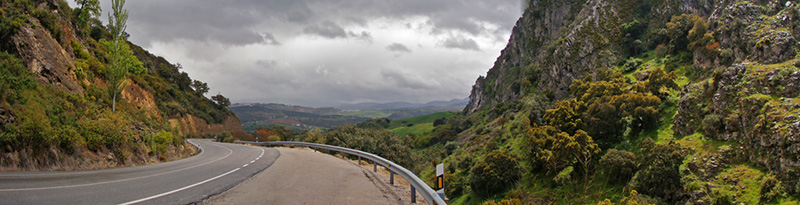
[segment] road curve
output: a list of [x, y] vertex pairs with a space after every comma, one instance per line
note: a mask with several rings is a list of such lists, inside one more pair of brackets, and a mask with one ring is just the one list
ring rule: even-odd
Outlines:
[[0, 173], [0, 204], [184, 204], [197, 202], [229, 189], [272, 165], [280, 154], [277, 150], [268, 148], [233, 144], [217, 143], [209, 140], [193, 139], [188, 141], [197, 145], [202, 152], [190, 158], [158, 164], [134, 167], [72, 172], [20, 172]]
[[236, 187], [222, 194], [205, 201], [204, 204], [216, 205], [233, 204], [382, 204], [390, 205], [397, 204], [407, 204], [411, 201], [404, 202], [384, 184], [377, 183], [372, 171], [372, 166], [369, 166], [369, 171], [363, 169], [355, 163], [330, 155], [318, 153], [308, 149], [277, 148], [281, 155], [271, 167]]

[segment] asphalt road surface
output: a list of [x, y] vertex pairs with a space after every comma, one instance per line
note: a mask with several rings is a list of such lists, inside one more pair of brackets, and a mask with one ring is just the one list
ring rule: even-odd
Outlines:
[[[311, 204], [410, 204], [410, 196], [403, 198], [409, 201], [405, 202], [385, 185], [375, 181], [375, 177], [369, 177], [373, 166], [368, 166], [369, 170], [364, 170], [354, 163], [330, 155], [318, 153], [307, 149], [303, 150], [284, 148], [277, 148], [280, 152], [280, 157], [272, 166], [240, 185], [220, 195], [213, 197], [203, 203], [212, 205], [221, 204]], [[409, 190], [402, 193], [409, 193]]]
[[232, 188], [272, 165], [280, 154], [276, 149], [212, 142], [208, 140], [193, 139], [188, 141], [199, 146], [202, 152], [192, 157], [175, 161], [145, 166], [73, 172], [20, 172], [0, 173], [0, 204], [184, 204], [198, 202]]

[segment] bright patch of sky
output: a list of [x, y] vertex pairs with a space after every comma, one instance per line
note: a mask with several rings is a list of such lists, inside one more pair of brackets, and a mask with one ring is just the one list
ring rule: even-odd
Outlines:
[[[309, 106], [332, 106], [344, 103], [405, 101], [418, 103], [439, 100], [462, 99], [468, 96], [472, 85], [477, 77], [486, 73], [505, 46], [511, 31], [521, 13], [520, 0], [444, 0], [440, 1], [420, 0], [387, 1], [357, 0], [130, 0], [124, 7], [130, 11], [127, 31], [131, 36], [129, 40], [174, 63], [180, 63], [191, 78], [209, 83], [212, 95], [221, 93], [235, 102], [270, 102]], [[104, 10], [102, 20], [106, 20], [111, 0], [100, 0]]]

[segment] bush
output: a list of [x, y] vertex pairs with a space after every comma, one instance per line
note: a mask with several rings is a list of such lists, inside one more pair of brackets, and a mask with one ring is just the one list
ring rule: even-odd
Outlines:
[[777, 180], [774, 176], [768, 174], [761, 183], [760, 199], [760, 203], [764, 204], [769, 203], [774, 203], [777, 198], [784, 196], [785, 192], [783, 191], [783, 187], [781, 181]]
[[488, 155], [484, 160], [479, 162], [472, 168], [469, 182], [472, 189], [477, 195], [485, 197], [500, 193], [512, 186], [520, 178], [521, 174], [518, 161], [515, 157], [507, 153], [495, 150]]
[[603, 167], [611, 182], [616, 183], [627, 183], [638, 169], [637, 163], [638, 159], [634, 154], [630, 152], [613, 149], [610, 149], [600, 160], [600, 166]]
[[714, 114], [710, 114], [705, 116], [702, 122], [702, 126], [705, 136], [711, 137], [713, 138], [717, 137], [717, 133], [718, 133], [722, 126], [721, 117], [718, 115]]
[[32, 73], [23, 65], [22, 61], [10, 54], [4, 51], [0, 52], [0, 77], [0, 99], [5, 99], [12, 104], [22, 98], [22, 90], [31, 89], [36, 87], [35, 81], [33, 80]]
[[166, 145], [167, 144], [173, 144], [174, 142], [174, 138], [171, 132], [168, 132], [164, 130], [159, 131], [161, 132], [156, 133], [154, 141], [158, 144]]
[[456, 175], [446, 173], [444, 174], [445, 186], [445, 191], [446, 195], [450, 198], [454, 198], [460, 196], [464, 193], [465, 188], [464, 187], [466, 186], [465, 179]]
[[623, 72], [627, 73], [635, 70], [643, 63], [641, 59], [630, 57], [632, 58], [627, 59], [622, 67], [623, 71]]
[[634, 189], [638, 190], [647, 195], [660, 197], [666, 201], [670, 202], [674, 202], [680, 199], [683, 195], [683, 188], [681, 184], [681, 177], [679, 172], [679, 168], [685, 156], [685, 154], [679, 145], [672, 142], [666, 145], [655, 144], [649, 137], [643, 143], [642, 148], [642, 152], [647, 154], [643, 157], [642, 168], [634, 176], [631, 183]]

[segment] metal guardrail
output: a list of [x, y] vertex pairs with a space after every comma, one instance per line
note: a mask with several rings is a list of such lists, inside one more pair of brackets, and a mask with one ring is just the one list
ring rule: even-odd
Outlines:
[[446, 205], [446, 201], [442, 200], [436, 192], [413, 173], [405, 168], [396, 164], [393, 162], [374, 154], [353, 149], [329, 145], [311, 143], [301, 142], [277, 141], [273, 142], [261, 142], [239, 141], [234, 141], [237, 143], [258, 145], [279, 146], [286, 145], [312, 147], [334, 151], [366, 158], [388, 169], [393, 173], [399, 175], [408, 181], [423, 197], [430, 204], [437, 204]]

